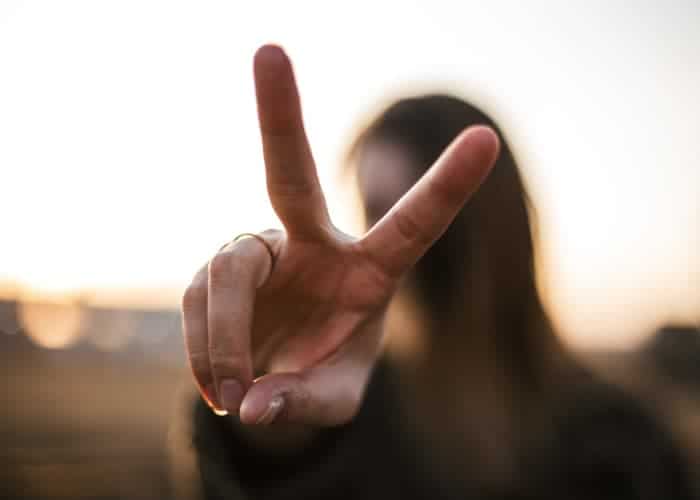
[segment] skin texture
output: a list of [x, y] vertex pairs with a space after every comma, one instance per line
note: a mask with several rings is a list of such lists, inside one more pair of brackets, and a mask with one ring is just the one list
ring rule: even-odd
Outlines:
[[400, 280], [443, 232], [487, 175], [499, 152], [498, 136], [488, 127], [472, 126], [459, 135], [424, 176], [361, 238], [356, 239], [337, 230], [330, 220], [303, 125], [297, 88], [289, 59], [279, 47], [268, 45], [258, 50], [253, 61], [259, 120], [270, 202], [285, 227], [260, 233], [274, 253], [274, 267], [265, 245], [253, 238], [244, 238], [223, 248], [195, 276], [183, 297], [184, 334], [191, 368], [200, 391], [213, 408], [238, 415], [243, 424], [291, 423], [315, 426], [333, 426], [348, 422], [358, 411], [371, 370], [379, 355], [385, 312]]

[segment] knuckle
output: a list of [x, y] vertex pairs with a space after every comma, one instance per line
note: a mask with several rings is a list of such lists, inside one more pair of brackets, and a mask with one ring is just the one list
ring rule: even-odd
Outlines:
[[[266, 250], [258, 248], [261, 243], [242, 240], [234, 249], [217, 254], [210, 262], [209, 267], [209, 282], [212, 288], [221, 289], [230, 289], [235, 287], [240, 284], [248, 283], [252, 277], [256, 262], [257, 255]], [[263, 256], [267, 257], [266, 252]]]
[[416, 221], [414, 217], [400, 210], [394, 214], [395, 225], [400, 237], [409, 242], [425, 245], [432, 243], [432, 238], [425, 231], [421, 224]]
[[296, 176], [286, 176], [285, 178], [277, 179], [273, 179], [270, 183], [272, 189], [277, 196], [290, 198], [297, 201], [300, 198], [308, 199], [316, 195], [318, 190], [315, 184], [303, 178]]
[[231, 337], [222, 335], [213, 336], [210, 340], [209, 353], [212, 365], [215, 363], [230, 363], [234, 360], [242, 358], [245, 354], [246, 350], [240, 343], [235, 341]]
[[234, 258], [230, 259], [228, 263], [229, 275], [241, 278], [249, 273], [254, 264], [256, 255], [261, 249], [256, 247], [261, 243], [253, 242], [245, 242], [249, 245], [253, 244], [253, 247], [248, 246]]
[[303, 415], [307, 415], [313, 412], [314, 408], [314, 399], [309, 391], [304, 385], [299, 385], [292, 393], [292, 400], [297, 409], [297, 412]]
[[226, 251], [217, 254], [212, 258], [209, 264], [209, 278], [212, 286], [220, 286], [224, 285], [229, 281], [230, 281], [232, 269], [231, 264], [231, 252]]
[[209, 279], [219, 281], [224, 280], [230, 276], [231, 272], [231, 251], [225, 251], [216, 254], [209, 262]]
[[326, 426], [344, 425], [353, 420], [358, 414], [362, 405], [364, 394], [362, 386], [354, 383], [344, 386], [336, 386], [333, 395], [320, 393], [311, 389], [301, 378], [300, 383], [294, 385], [286, 394], [287, 404], [284, 411], [285, 420], [299, 422], [309, 423]]
[[207, 289], [205, 285], [199, 284], [192, 284], [186, 288], [182, 298], [182, 309], [185, 314], [190, 314], [194, 312], [206, 302], [207, 296]]
[[260, 232], [260, 235], [264, 237], [273, 241], [275, 241], [281, 238], [284, 234], [282, 230], [272, 228], [268, 228]]
[[317, 413], [323, 416], [324, 411], [318, 411], [309, 391], [303, 386], [297, 386], [286, 391], [284, 395], [285, 399], [285, 404], [283, 416], [285, 420], [296, 422], [312, 422], [319, 419]]
[[229, 353], [225, 354], [221, 352], [212, 351], [210, 355], [210, 362], [211, 370], [220, 378], [226, 376], [235, 376], [240, 370], [238, 361]]

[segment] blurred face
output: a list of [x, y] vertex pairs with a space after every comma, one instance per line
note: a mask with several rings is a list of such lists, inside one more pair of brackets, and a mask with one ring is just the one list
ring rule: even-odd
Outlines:
[[397, 144], [386, 142], [370, 142], [364, 145], [358, 157], [358, 184], [363, 204], [366, 223], [368, 228], [374, 225], [410, 188], [417, 181], [419, 168], [406, 149]]

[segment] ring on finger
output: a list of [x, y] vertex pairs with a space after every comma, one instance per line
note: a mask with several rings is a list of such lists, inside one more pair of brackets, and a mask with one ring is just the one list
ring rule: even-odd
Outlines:
[[271, 274], [274, 269], [276, 261], [276, 257], [273, 249], [271, 245], [261, 236], [255, 233], [244, 232], [237, 235], [229, 242], [223, 245], [220, 249], [220, 251], [222, 250], [230, 244], [234, 244], [239, 241], [246, 238], [252, 238], [260, 242], [264, 246], [268, 253], [270, 258], [270, 269], [268, 275]]

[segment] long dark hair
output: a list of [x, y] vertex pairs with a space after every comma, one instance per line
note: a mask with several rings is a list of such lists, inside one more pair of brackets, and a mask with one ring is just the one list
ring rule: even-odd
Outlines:
[[512, 373], [512, 377], [524, 388], [538, 385], [544, 356], [550, 356], [559, 346], [537, 292], [534, 267], [534, 245], [530, 218], [532, 209], [522, 178], [506, 138], [491, 118], [479, 109], [463, 100], [449, 95], [435, 94], [399, 100], [388, 107], [361, 133], [351, 147], [350, 158], [356, 162], [365, 147], [371, 143], [385, 143], [394, 144], [405, 150], [413, 160], [416, 171], [411, 173], [416, 179], [422, 175], [456, 136], [469, 125], [487, 124], [499, 134], [502, 144], [500, 156], [487, 180], [459, 214], [445, 233], [416, 265], [411, 281], [414, 290], [428, 315], [433, 338], [431, 343], [438, 344], [451, 335], [488, 337], [493, 349]]
[[[501, 153], [490, 175], [443, 235], [417, 264], [407, 283], [427, 321], [425, 364], [415, 370], [417, 385], [423, 385], [425, 397], [415, 412], [420, 414], [423, 408], [442, 407], [447, 403], [455, 410], [453, 418], [438, 414], [435, 423], [440, 432], [451, 425], [464, 436], [464, 448], [453, 451], [453, 456], [473, 455], [475, 470], [488, 466], [489, 454], [496, 465], [491, 472], [496, 475], [505, 473], [502, 466], [517, 445], [514, 441], [524, 434], [523, 421], [541, 421], [537, 415], [527, 415], [533, 408], [544, 409], [553, 384], [566, 385], [571, 379], [565, 373], [580, 373], [578, 366], [567, 354], [554, 332], [540, 300], [535, 278], [531, 207], [522, 178], [506, 138], [491, 118], [471, 104], [450, 95], [427, 95], [397, 101], [385, 110], [361, 132], [350, 148], [349, 164], [359, 164], [366, 147], [372, 144], [390, 144], [408, 152], [416, 181], [456, 136], [468, 126], [485, 123], [497, 132], [501, 140]], [[421, 413], [420, 427], [432, 417]], [[451, 437], [445, 436], [446, 447], [452, 446]], [[455, 394], [455, 388], [464, 390], [464, 395]], [[428, 439], [439, 440], [434, 434]]]

